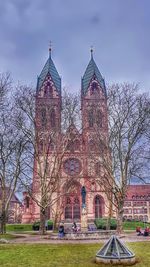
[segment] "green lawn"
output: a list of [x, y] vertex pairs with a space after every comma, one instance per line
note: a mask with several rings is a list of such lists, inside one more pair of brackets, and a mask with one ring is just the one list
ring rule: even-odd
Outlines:
[[[48, 244], [36, 245], [23, 244], [19, 245], [5, 244], [0, 246], [0, 267], [35, 267], [39, 266], [40, 267], [92, 267], [97, 266], [94, 261], [96, 252], [98, 251], [101, 246], [100, 244], [67, 244], [61, 245], [63, 244], [52, 245]], [[137, 243], [132, 243], [128, 244], [129, 248], [133, 250], [137, 256], [138, 262], [135, 267], [146, 267], [150, 266], [150, 242], [139, 242]], [[100, 266], [103, 267], [107, 265], [101, 264]]]

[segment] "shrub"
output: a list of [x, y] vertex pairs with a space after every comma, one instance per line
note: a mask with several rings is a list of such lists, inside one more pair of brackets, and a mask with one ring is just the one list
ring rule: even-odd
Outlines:
[[32, 228], [34, 231], [38, 231], [40, 227], [40, 221], [35, 221], [32, 226]]
[[[95, 221], [94, 221], [97, 228], [97, 229], [106, 230], [107, 226], [107, 218], [97, 218], [99, 219], [95, 219]], [[117, 224], [116, 219], [110, 219], [110, 228], [111, 230], [115, 230], [117, 228]]]
[[[40, 228], [40, 221], [37, 221], [33, 223], [32, 228], [33, 230], [38, 231]], [[46, 230], [52, 230], [53, 228], [53, 221], [49, 220], [47, 220], [47, 225], [46, 223], [47, 227], [46, 225]]]
[[7, 224], [6, 226], [6, 230], [9, 231], [17, 232], [26, 231], [32, 231], [32, 224]]

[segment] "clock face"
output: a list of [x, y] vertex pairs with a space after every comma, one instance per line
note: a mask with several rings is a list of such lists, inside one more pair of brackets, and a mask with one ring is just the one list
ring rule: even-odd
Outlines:
[[81, 164], [79, 160], [74, 158], [70, 158], [65, 161], [63, 166], [64, 168], [65, 173], [69, 175], [73, 175], [71, 176], [79, 174], [81, 171]]

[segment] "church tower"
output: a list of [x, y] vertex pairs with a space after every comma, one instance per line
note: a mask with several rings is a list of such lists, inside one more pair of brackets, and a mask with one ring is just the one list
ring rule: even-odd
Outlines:
[[[37, 79], [37, 83], [35, 99], [35, 142], [34, 163], [33, 180], [32, 187], [32, 191], [34, 195], [40, 194], [41, 187], [40, 186], [40, 182], [42, 178], [39, 179], [38, 173], [42, 173], [43, 177], [47, 176], [43, 173], [47, 172], [49, 163], [49, 158], [56, 145], [58, 140], [61, 133], [61, 79], [56, 68], [52, 59], [51, 48], [49, 48], [49, 56], [40, 74]], [[25, 205], [25, 210], [23, 216], [22, 221], [26, 222], [38, 220], [39, 219], [40, 209], [38, 205], [34, 201], [30, 200], [30, 205]], [[47, 212], [47, 218], [51, 217], [50, 216], [50, 210], [48, 207]], [[23, 198], [26, 200], [28, 196]]]
[[37, 125], [37, 129], [43, 132], [50, 131], [55, 131], [60, 132], [61, 128], [61, 79], [58, 73], [51, 56], [51, 47], [49, 50], [49, 57], [39, 76], [38, 77], [37, 81], [36, 102], [36, 109]]
[[82, 78], [81, 85], [81, 97], [82, 119], [82, 125], [83, 131], [85, 131], [91, 133], [93, 132], [95, 127], [100, 127], [103, 131], [106, 127], [106, 91], [105, 82], [94, 60], [93, 55], [93, 51], [91, 48], [91, 57], [90, 61]]
[[[93, 51], [91, 48], [91, 58], [83, 76], [81, 82], [81, 102], [82, 124], [82, 134], [84, 149], [85, 156], [84, 163], [86, 167], [85, 170], [85, 187], [90, 189], [87, 192], [87, 201], [88, 215], [88, 219], [98, 218], [106, 215], [108, 211], [105, 206], [107, 199], [105, 194], [100, 187], [100, 183], [102, 172], [103, 167], [101, 163], [102, 161], [103, 152], [105, 148], [104, 144], [107, 142], [108, 132], [107, 107], [107, 97], [105, 83], [104, 79], [101, 74], [97, 66], [93, 57]], [[98, 138], [101, 137], [101, 140]]]

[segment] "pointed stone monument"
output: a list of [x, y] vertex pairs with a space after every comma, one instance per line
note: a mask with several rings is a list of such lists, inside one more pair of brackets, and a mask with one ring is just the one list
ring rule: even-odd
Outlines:
[[101, 263], [117, 265], [120, 264], [128, 265], [132, 265], [136, 262], [135, 258], [135, 254], [130, 251], [119, 239], [119, 238], [114, 235], [113, 235], [107, 242], [98, 252], [96, 255], [96, 263], [100, 264]]

